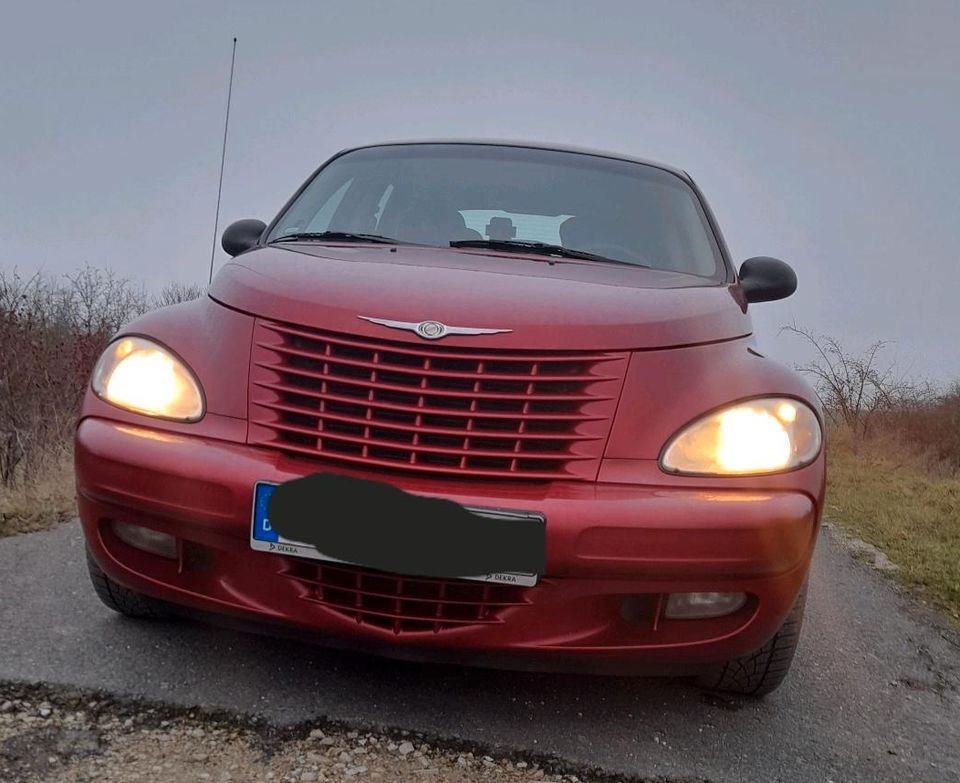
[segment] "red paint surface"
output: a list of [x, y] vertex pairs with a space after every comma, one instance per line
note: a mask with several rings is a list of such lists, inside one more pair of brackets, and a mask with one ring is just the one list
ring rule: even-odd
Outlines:
[[[185, 606], [284, 626], [391, 654], [433, 657], [515, 655], [522, 665], [640, 671], [664, 665], [688, 666], [752, 652], [775, 633], [807, 575], [822, 508], [825, 460], [779, 476], [705, 479], [671, 476], [660, 471], [656, 461], [666, 440], [687, 422], [718, 406], [757, 395], [788, 395], [818, 406], [808, 386], [792, 372], [749, 351], [751, 326], [736, 287], [667, 272], [584, 263], [557, 264], [496, 254], [414, 248], [306, 246], [255, 250], [226, 265], [206, 299], [145, 315], [124, 331], [159, 339], [190, 364], [204, 388], [208, 413], [194, 425], [159, 421], [119, 410], [88, 392], [77, 432], [76, 459], [81, 516], [87, 543], [100, 566], [118, 583]], [[426, 469], [390, 470], [372, 460], [344, 461], [278, 447], [262, 431], [266, 408], [256, 408], [252, 384], [266, 371], [251, 365], [257, 318], [428, 350], [432, 346], [414, 335], [358, 320], [358, 314], [416, 322], [430, 318], [454, 325], [513, 329], [508, 334], [443, 338], [436, 346], [467, 351], [584, 351], [623, 352], [599, 441], [583, 447], [590, 466], [556, 477], [452, 475]], [[358, 577], [359, 592], [396, 591], [396, 622], [364, 622], [318, 594], [338, 574], [318, 574], [310, 564], [249, 549], [253, 483], [282, 481], [323, 469], [391, 482], [410, 492], [446, 497], [467, 505], [538, 511], [548, 519], [547, 576], [535, 587], [511, 593], [470, 593], [460, 604], [476, 608], [479, 620], [412, 631], [402, 602], [419, 589], [452, 590], [451, 586], [390, 584]], [[663, 594], [679, 591], [745, 591], [753, 598], [734, 616], [700, 621], [663, 619], [657, 612]], [[107, 523], [114, 518], [172, 532], [180, 541], [181, 558], [175, 562], [137, 551], [113, 536]], [[620, 615], [624, 597], [643, 595], [647, 614], [631, 623]]]

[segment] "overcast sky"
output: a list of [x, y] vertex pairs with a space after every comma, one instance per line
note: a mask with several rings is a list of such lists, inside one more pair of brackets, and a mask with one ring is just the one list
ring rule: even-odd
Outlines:
[[856, 349], [877, 338], [896, 341], [888, 354], [907, 370], [941, 379], [960, 376], [960, 1], [753, 3], [662, 2], [363, 2], [86, 2], [7, 4], [0, 35], [0, 268], [68, 272], [84, 262], [103, 265], [155, 288], [170, 280], [205, 283], [210, 252], [231, 37], [240, 38], [220, 226], [242, 217], [270, 218], [316, 165], [344, 146], [401, 138], [468, 137], [527, 139], [591, 146], [661, 160], [686, 169], [705, 191], [738, 262], [752, 255], [778, 255], [796, 266], [801, 287], [793, 299], [752, 307], [762, 348], [791, 362], [805, 355], [795, 339], [777, 335], [778, 326], [793, 321], [840, 338]]

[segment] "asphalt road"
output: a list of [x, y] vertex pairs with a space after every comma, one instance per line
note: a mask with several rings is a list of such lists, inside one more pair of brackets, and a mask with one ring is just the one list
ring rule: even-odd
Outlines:
[[827, 532], [821, 538], [812, 575], [805, 628], [794, 670], [785, 686], [761, 703], [704, 696], [686, 682], [511, 673], [393, 662], [183, 622], [145, 624], [121, 618], [100, 605], [88, 584], [78, 526], [71, 524], [46, 532], [0, 540], [0, 680], [80, 686], [187, 706], [222, 707], [283, 725], [310, 720], [335, 720], [371, 727], [401, 728], [502, 749], [554, 754], [571, 762], [644, 779], [671, 781], [957, 781], [960, 777], [960, 649], [950, 635], [925, 622], [916, 609], [883, 578], [852, 558]]

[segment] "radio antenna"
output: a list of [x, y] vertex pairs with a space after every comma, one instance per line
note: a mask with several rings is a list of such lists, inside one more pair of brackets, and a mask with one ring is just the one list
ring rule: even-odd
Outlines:
[[237, 38], [233, 37], [233, 41], [227, 99], [220, 167], [214, 231], [211, 253], [208, 284], [212, 283], [214, 264], [218, 234], [225, 159], [232, 93], [237, 42]]

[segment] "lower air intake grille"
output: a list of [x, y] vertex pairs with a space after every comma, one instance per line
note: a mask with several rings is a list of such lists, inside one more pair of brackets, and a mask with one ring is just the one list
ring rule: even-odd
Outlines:
[[525, 606], [530, 602], [525, 598], [528, 588], [486, 582], [401, 576], [347, 565], [314, 561], [290, 560], [283, 570], [283, 575], [298, 582], [305, 591], [301, 598], [318, 603], [359, 624], [391, 631], [395, 634], [426, 632], [437, 633], [455, 628], [500, 623], [502, 612], [511, 607]]

